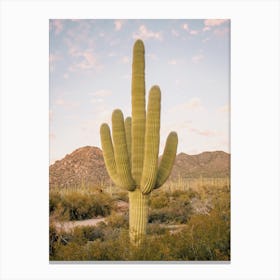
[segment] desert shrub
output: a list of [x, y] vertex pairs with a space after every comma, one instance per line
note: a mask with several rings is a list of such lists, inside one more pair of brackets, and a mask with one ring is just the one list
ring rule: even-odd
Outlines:
[[114, 199], [115, 201], [120, 200], [127, 202], [129, 201], [128, 196], [128, 192], [124, 191], [120, 192], [118, 192], [114, 194]]
[[150, 235], [161, 235], [166, 233], [167, 231], [167, 229], [165, 227], [161, 226], [158, 224], [148, 224], [147, 229], [147, 234]]
[[55, 260], [77, 261], [90, 260], [127, 260], [129, 255], [129, 245], [128, 232], [124, 230], [119, 232], [117, 240], [116, 238], [103, 241], [100, 239], [96, 239], [93, 241], [89, 241], [83, 244], [78, 244], [77, 242], [71, 241], [66, 245], [63, 245], [59, 242], [56, 247], [56, 252], [55, 256], [50, 259]]
[[97, 239], [99, 239], [103, 240], [104, 236], [104, 230], [103, 232], [102, 226], [94, 226], [96, 227], [84, 226], [86, 227], [82, 227], [83, 234], [85, 238], [89, 241], [93, 241]]
[[61, 200], [61, 197], [59, 193], [55, 192], [51, 192], [49, 198], [49, 214], [51, 214], [56, 210], [59, 208], [59, 204]]
[[[106, 218], [106, 223], [99, 223], [93, 227], [85, 227], [77, 228], [70, 233], [62, 232], [57, 233], [54, 227], [50, 227], [50, 260], [74, 260], [78, 261], [89, 260], [158, 260], [174, 260], [189, 261], [198, 260], [202, 261], [213, 260], [230, 260], [230, 194], [228, 188], [221, 188], [218, 190], [212, 190], [211, 197], [206, 198], [211, 202], [211, 208], [207, 214], [196, 214], [192, 208], [192, 201], [200, 199], [200, 194], [194, 191], [177, 191], [164, 194], [160, 192], [151, 198], [162, 198], [168, 200], [168, 204], [163, 203], [162, 208], [157, 208], [161, 201], [156, 202], [155, 205], [150, 204], [150, 212], [146, 238], [142, 245], [138, 248], [129, 245], [128, 226], [128, 215], [119, 215], [113, 212], [110, 216]], [[172, 230], [165, 224], [179, 224], [181, 223], [185, 225], [181, 227], [176, 227], [176, 230]]]
[[49, 253], [50, 257], [54, 256], [55, 254], [55, 243], [56, 243], [58, 239], [58, 235], [54, 226], [52, 225], [50, 225], [49, 230]]
[[88, 219], [99, 216], [107, 216], [110, 214], [112, 206], [111, 205], [112, 200], [108, 194], [102, 193], [98, 194], [94, 193], [85, 193], [74, 191], [63, 194], [50, 194], [50, 206], [52, 210], [52, 214], [54, 212], [59, 219], [64, 220], [81, 220]]
[[109, 226], [113, 228], [123, 228], [128, 229], [129, 225], [128, 216], [128, 214], [120, 215], [122, 214], [113, 213], [106, 219], [108, 226]]
[[171, 200], [167, 207], [166, 207], [159, 209], [151, 209], [148, 219], [149, 223], [181, 223], [179, 224], [185, 223], [188, 221], [192, 213], [192, 209], [191, 204], [189, 200], [182, 199], [181, 202], [178, 198], [178, 200], [174, 201]]
[[[145, 240], [140, 248], [135, 248], [129, 245], [128, 230], [120, 229], [113, 229], [112, 227], [104, 225], [101, 229], [104, 238], [92, 238], [91, 242], [88, 233], [96, 234], [91, 231], [81, 234], [76, 234], [75, 238], [69, 238], [67, 243], [57, 242], [53, 242], [58, 246], [54, 246], [54, 253], [50, 259], [63, 260], [158, 260], [191, 260], [230, 260], [230, 232], [229, 221], [222, 216], [218, 211], [214, 210], [208, 215], [196, 215], [191, 217], [185, 229], [172, 234], [166, 229], [162, 228], [158, 225], [148, 225], [148, 233]], [[85, 236], [87, 236], [87, 241], [83, 241]], [[64, 239], [68, 237], [64, 236]]]
[[152, 196], [150, 202], [150, 207], [153, 209], [159, 209], [165, 207], [167, 207], [169, 202], [168, 194], [164, 192], [156, 192], [153, 194], [152, 192]]

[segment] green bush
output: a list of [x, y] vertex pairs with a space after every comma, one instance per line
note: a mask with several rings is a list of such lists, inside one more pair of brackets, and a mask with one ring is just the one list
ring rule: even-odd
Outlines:
[[61, 200], [61, 197], [59, 193], [55, 192], [51, 193], [50, 192], [49, 201], [49, 214], [51, 214], [56, 210], [59, 208], [59, 204]]
[[115, 201], [120, 200], [127, 202], [129, 201], [128, 196], [128, 192], [125, 192], [121, 191], [123, 192], [118, 192], [113, 195]]
[[129, 225], [128, 218], [128, 214], [123, 214], [125, 215], [114, 213], [113, 213], [106, 219], [108, 226], [112, 227], [113, 228], [121, 228], [128, 229]]
[[[190, 261], [197, 260], [202, 261], [213, 260], [230, 260], [230, 193], [227, 187], [212, 191], [214, 192], [206, 198], [211, 202], [211, 211], [206, 214], [195, 214], [192, 209], [192, 198], [200, 199], [200, 194], [193, 191], [178, 191], [171, 193], [155, 192], [156, 195], [152, 197], [157, 199], [156, 203], [150, 203], [150, 213], [146, 239], [139, 248], [135, 248], [129, 244], [128, 229], [128, 216], [125, 214], [113, 213], [105, 219], [106, 223], [102, 222], [92, 227], [79, 227], [70, 232], [65, 232], [57, 231], [51, 224], [49, 237], [50, 255], [50, 260], [70, 260], [74, 261], [95, 260], [110, 260], [114, 261], [139, 260], [152, 260], [161, 261], [173, 260]], [[68, 211], [71, 206], [64, 206], [62, 202], [65, 200], [66, 194], [57, 202], [53, 204], [56, 205], [54, 212], [61, 211], [63, 207]], [[106, 205], [109, 197], [105, 197], [100, 199], [102, 205]], [[85, 204], [93, 204], [92, 201], [83, 200]], [[185, 224], [182, 226], [174, 226], [171, 228], [171, 225]], [[158, 207], [162, 203], [163, 208]], [[164, 201], [168, 201], [167, 206]], [[78, 205], [73, 202], [74, 206]], [[84, 196], [92, 196], [88, 194]]]
[[102, 193], [98, 194], [94, 193], [85, 194], [80, 192], [73, 192], [75, 191], [64, 194], [50, 193], [50, 213], [55, 215], [61, 220], [81, 220], [88, 219], [99, 216], [103, 216], [104, 217], [110, 215], [111, 210], [112, 206], [112, 200], [108, 194]]
[[168, 206], [169, 202], [169, 198], [167, 193], [163, 192], [155, 192], [151, 194], [153, 195], [152, 196], [150, 202], [150, 207], [153, 209], [160, 209]]

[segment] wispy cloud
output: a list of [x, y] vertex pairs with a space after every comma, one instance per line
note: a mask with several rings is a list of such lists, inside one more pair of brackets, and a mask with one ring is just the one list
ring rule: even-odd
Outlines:
[[179, 62], [175, 59], [172, 59], [168, 61], [168, 64], [173, 65], [177, 65], [178, 63]]
[[55, 69], [55, 63], [58, 61], [62, 59], [60, 55], [58, 54], [50, 53], [49, 56], [49, 64], [50, 70], [52, 73]]
[[196, 35], [200, 32], [197, 30], [190, 30], [189, 34], [190, 32], [190, 35]]
[[218, 26], [228, 21], [227, 19], [208, 19], [204, 20], [204, 24], [207, 28], [208, 27]]
[[217, 36], [221, 36], [225, 35], [228, 31], [228, 29], [227, 27], [223, 27], [224, 23], [228, 22], [228, 19], [207, 19], [205, 20], [204, 21], [204, 26], [202, 30], [204, 32], [209, 31], [213, 29], [214, 29], [213, 34]]
[[54, 103], [55, 103], [55, 105], [61, 106], [67, 109], [71, 109], [75, 108], [79, 106], [79, 103], [74, 101], [71, 101], [67, 99], [63, 98], [57, 98]]
[[204, 55], [202, 54], [196, 54], [198, 55], [194, 55], [191, 59], [192, 59], [192, 62], [197, 63], [198, 63], [202, 60], [204, 59]]
[[219, 37], [222, 37], [226, 35], [227, 33], [228, 35], [229, 29], [226, 27], [222, 28], [219, 28], [215, 29], [213, 33], [215, 33], [213, 34]]
[[230, 110], [230, 106], [227, 104], [224, 105], [218, 108], [218, 112], [224, 113], [228, 113]]
[[115, 20], [114, 23], [115, 29], [116, 31], [120, 31], [121, 30], [123, 26], [125, 21], [123, 20]]
[[180, 33], [174, 29], [172, 29], [171, 32], [173, 36], [178, 37], [180, 36]]
[[199, 30], [196, 30], [190, 29], [189, 25], [187, 23], [183, 23], [185, 24], [182, 24], [182, 29], [188, 32], [188, 34], [192, 35], [196, 35], [199, 34]]
[[68, 73], [64, 73], [63, 76], [64, 79], [69, 79], [69, 74]]
[[189, 31], [189, 27], [187, 23], [184, 23], [182, 26], [183, 29]]
[[123, 58], [122, 56], [121, 62], [124, 64], [128, 64], [130, 62], [130, 58], [128, 56], [124, 56]]
[[101, 89], [94, 92], [89, 94], [89, 95], [97, 97], [106, 97], [112, 95], [112, 91], [110, 90], [105, 89]]
[[148, 53], [145, 55], [149, 58], [153, 60], [157, 60], [158, 58], [158, 56], [156, 54], [152, 53]]
[[193, 127], [189, 127], [189, 131], [191, 132], [202, 136], [211, 137], [217, 136], [217, 131], [215, 130], [201, 129]]
[[72, 56], [76, 57], [79, 61], [72, 64], [69, 68], [70, 71], [83, 70], [90, 70], [101, 66], [98, 63], [97, 58], [93, 53], [91, 50], [84, 50], [86, 51], [82, 51], [72, 52]]
[[193, 97], [188, 101], [184, 103], [174, 106], [171, 108], [169, 110], [170, 113], [178, 112], [182, 112], [187, 110], [191, 110], [195, 111], [204, 109], [204, 107], [202, 105], [201, 99], [197, 97]]
[[151, 30], [148, 30], [146, 26], [145, 25], [141, 25], [138, 30], [137, 32], [133, 33], [133, 39], [138, 39], [140, 38], [144, 40], [152, 39], [161, 40], [163, 39], [162, 34], [161, 32], [155, 32]]
[[208, 36], [206, 39], [205, 37], [202, 41], [202, 43], [205, 43], [209, 41], [210, 39]]
[[59, 35], [63, 30], [63, 25], [62, 20], [56, 19], [52, 20], [51, 19], [52, 27], [54, 29], [55, 35]]
[[208, 26], [206, 26], [201, 30], [204, 32], [211, 30], [212, 29]]
[[89, 101], [93, 104], [100, 104], [104, 102], [104, 99], [102, 98], [94, 98]]

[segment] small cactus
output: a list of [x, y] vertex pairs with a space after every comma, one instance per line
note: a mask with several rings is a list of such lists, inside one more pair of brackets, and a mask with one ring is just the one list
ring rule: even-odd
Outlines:
[[129, 231], [131, 243], [138, 246], [145, 237], [148, 218], [148, 202], [151, 191], [162, 186], [170, 174], [175, 160], [178, 142], [177, 132], [171, 132], [167, 139], [163, 155], [160, 164], [158, 163], [160, 136], [160, 118], [161, 92], [159, 86], [154, 86], [150, 89], [147, 110], [146, 114], [145, 93], [145, 54], [144, 45], [141, 40], [137, 40], [134, 45], [133, 52], [132, 77], [132, 118], [128, 117], [124, 120], [121, 110], [117, 109], [113, 111], [112, 118], [112, 137], [108, 124], [104, 123], [100, 127], [101, 143], [106, 167], [109, 175], [115, 184], [129, 191]]

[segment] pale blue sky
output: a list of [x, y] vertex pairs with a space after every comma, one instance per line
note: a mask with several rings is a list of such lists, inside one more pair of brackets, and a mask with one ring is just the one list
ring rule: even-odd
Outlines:
[[110, 122], [112, 111], [116, 108], [120, 108], [126, 116], [131, 114], [131, 72], [132, 50], [134, 41], [140, 37], [144, 42], [146, 53], [146, 91], [147, 95], [151, 85], [158, 84], [162, 92], [161, 128], [161, 144], [160, 151], [162, 152], [167, 134], [172, 130], [177, 131], [179, 138], [178, 152], [184, 152], [190, 154], [195, 154], [205, 151], [221, 150], [229, 152], [229, 106], [230, 94], [229, 90], [230, 74], [230, 21], [221, 19], [209, 20], [179, 20], [50, 20], [50, 163], [62, 158], [77, 148], [87, 145], [100, 147], [99, 128], [102, 122]]

